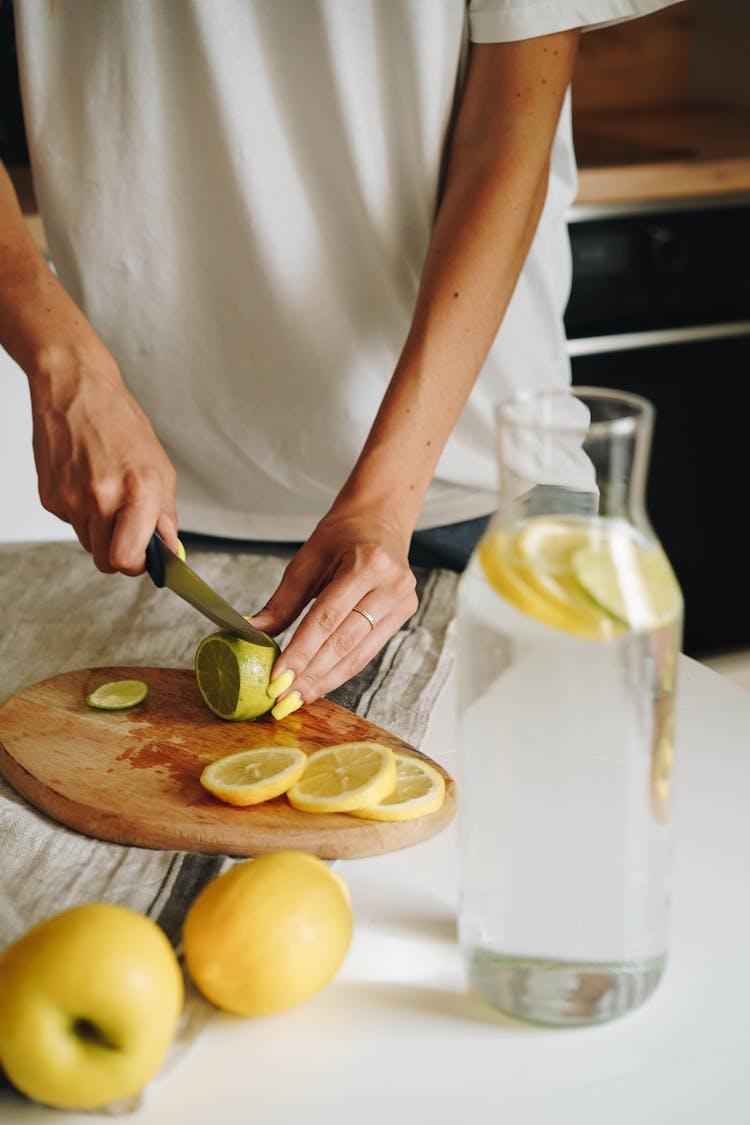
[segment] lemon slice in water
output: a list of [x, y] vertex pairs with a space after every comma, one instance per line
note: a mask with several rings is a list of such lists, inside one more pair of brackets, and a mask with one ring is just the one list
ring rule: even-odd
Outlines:
[[390, 794], [376, 803], [364, 808], [352, 810], [352, 815], [362, 818], [380, 821], [404, 821], [414, 819], [436, 811], [443, 805], [445, 794], [445, 782], [443, 776], [433, 766], [416, 757], [395, 752], [394, 756], [396, 767], [396, 784]]
[[144, 700], [148, 693], [147, 683], [137, 679], [122, 679], [124, 680], [109, 681], [102, 684], [86, 696], [86, 702], [92, 708], [104, 710], [124, 710], [135, 706]]
[[536, 517], [517, 530], [499, 529], [487, 534], [479, 545], [479, 559], [487, 579], [502, 596], [519, 610], [545, 624], [584, 639], [607, 639], [623, 631], [623, 625], [588, 597], [572, 573], [571, 560], [574, 553], [592, 542], [598, 542], [600, 530], [581, 521]]
[[375, 804], [388, 795], [396, 786], [396, 766], [393, 750], [376, 742], [360, 741], [322, 747], [310, 755], [300, 780], [287, 791], [287, 798], [293, 807], [303, 811], [324, 813], [347, 812]]
[[220, 758], [205, 767], [200, 778], [201, 784], [218, 799], [235, 806], [248, 807], [279, 796], [300, 778], [305, 768], [307, 757], [303, 751], [294, 747], [259, 747], [245, 750]]
[[681, 609], [682, 597], [673, 571], [663, 551], [657, 546], [644, 546], [625, 536], [614, 536], [593, 547], [584, 548], [573, 554], [572, 567], [576, 579], [585, 592], [609, 613], [616, 617], [634, 631], [650, 631], [674, 621]]

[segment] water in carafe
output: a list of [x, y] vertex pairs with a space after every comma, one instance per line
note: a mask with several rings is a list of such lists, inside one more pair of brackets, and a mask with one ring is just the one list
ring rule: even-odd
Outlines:
[[650, 404], [634, 396], [583, 388], [517, 398], [499, 410], [500, 505], [458, 586], [461, 877], [460, 940], [471, 985], [495, 1007], [520, 1018], [554, 1025], [608, 1020], [640, 1004], [658, 984], [666, 959], [671, 861], [669, 805], [674, 736], [674, 687], [682, 624], [682, 599], [677, 581], [647, 517], [644, 496], [653, 413]]

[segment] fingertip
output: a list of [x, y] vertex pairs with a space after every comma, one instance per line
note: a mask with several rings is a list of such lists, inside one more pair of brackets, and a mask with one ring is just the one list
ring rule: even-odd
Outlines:
[[141, 575], [145, 572], [145, 563], [140, 565], [127, 563], [124, 563], [113, 568], [112, 573], [116, 572], [131, 577], [137, 577]]
[[259, 628], [262, 622], [270, 621], [273, 616], [271, 612], [264, 607], [264, 608], [254, 614], [246, 615], [245, 614], [247, 621]]
[[119, 572], [128, 576], [139, 576], [145, 572], [146, 552], [146, 545], [135, 547], [131, 541], [127, 546], [122, 543], [121, 539], [115, 536], [111, 543], [108, 561], [114, 572]]
[[[177, 539], [176, 532], [169, 521], [165, 522], [163, 516], [157, 517], [145, 507], [128, 506], [123, 508], [117, 513], [109, 550], [109, 562], [118, 571], [129, 576], [138, 576], [144, 573], [146, 568], [146, 549], [156, 526], [168, 545], [176, 553]], [[166, 539], [169, 534], [171, 543]]]
[[269, 684], [266, 690], [270, 698], [275, 699], [290, 688], [295, 678], [294, 673], [288, 669], [276, 676]]
[[179, 539], [177, 523], [169, 516], [162, 514], [157, 521], [156, 527], [168, 547], [181, 558], [185, 559], [185, 551], [184, 546]]
[[303, 706], [304, 701], [300, 693], [296, 691], [292, 691], [282, 699], [272, 708], [271, 713], [272, 717], [278, 721], [285, 718]]
[[99, 560], [94, 559], [94, 563], [98, 571], [105, 574], [112, 574], [117, 573], [117, 569], [107, 561]]
[[278, 616], [270, 610], [263, 609], [257, 613], [246, 618], [251, 625], [260, 630], [270, 635], [274, 635], [281, 631], [285, 625], [284, 621], [279, 622]]

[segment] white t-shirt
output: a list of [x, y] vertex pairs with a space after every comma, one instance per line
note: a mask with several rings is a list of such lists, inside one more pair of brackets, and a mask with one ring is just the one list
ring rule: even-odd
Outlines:
[[[673, 0], [257, 0], [18, 0], [15, 9], [22, 88], [35, 188], [57, 274], [111, 349], [132, 392], [145, 410], [178, 473], [177, 512], [182, 529], [223, 536], [279, 540], [304, 540], [327, 510], [362, 447], [408, 331], [436, 202], [442, 153], [469, 41], [506, 41], [642, 15]], [[417, 526], [429, 527], [489, 513], [495, 507], [494, 405], [517, 390], [565, 384], [569, 379], [562, 320], [570, 282], [569, 248], [564, 218], [577, 190], [567, 101], [554, 142], [548, 196], [533, 245], [491, 353], [438, 465]]]

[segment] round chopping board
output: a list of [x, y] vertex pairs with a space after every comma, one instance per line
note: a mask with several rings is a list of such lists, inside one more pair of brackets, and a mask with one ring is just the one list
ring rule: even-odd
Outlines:
[[[360, 740], [379, 741], [395, 750], [432, 761], [394, 735], [325, 699], [304, 707], [279, 723], [268, 715], [252, 722], [225, 722], [215, 717], [202, 701], [193, 670], [144, 667], [103, 667], [72, 670], [21, 689], [0, 710], [0, 773], [29, 802], [55, 820], [86, 835], [125, 845], [247, 856], [294, 848], [332, 859], [367, 856], [403, 848], [436, 834], [454, 817], [457, 789], [452, 778], [436, 762], [430, 762], [446, 780], [446, 800], [439, 811], [411, 821], [385, 823], [363, 820], [344, 814], [310, 814], [293, 809], [284, 796], [247, 808], [235, 808], [213, 798], [198, 782], [204, 766], [217, 758], [249, 747], [289, 745], [309, 753], [323, 745]], [[144, 679], [150, 690], [145, 702], [127, 711], [100, 711], [86, 705], [86, 695], [107, 679]]]

